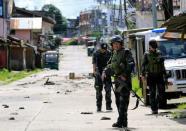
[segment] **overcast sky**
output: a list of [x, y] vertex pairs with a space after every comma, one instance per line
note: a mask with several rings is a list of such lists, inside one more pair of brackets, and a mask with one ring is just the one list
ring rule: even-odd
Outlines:
[[24, 3], [23, 0], [14, 0], [16, 5], [16, 6], [21, 7], [25, 7], [23, 8], [34, 10], [32, 9], [37, 9], [37, 10], [41, 9], [42, 6], [46, 4], [52, 4], [56, 6], [57, 8], [61, 10], [63, 16], [65, 16], [67, 18], [77, 18], [75, 17], [79, 16], [80, 11], [91, 8], [92, 6], [96, 5], [96, 4], [95, 0], [24, 0]]

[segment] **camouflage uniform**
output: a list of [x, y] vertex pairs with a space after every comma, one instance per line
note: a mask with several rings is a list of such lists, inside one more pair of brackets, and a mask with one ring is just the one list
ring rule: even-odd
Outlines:
[[166, 73], [164, 65], [164, 60], [161, 56], [161, 53], [157, 50], [153, 51], [155, 52], [146, 52], [144, 55], [144, 57], [142, 65], [142, 75], [145, 76], [147, 75], [147, 85], [149, 86], [150, 94], [150, 99], [151, 109], [153, 114], [157, 114], [158, 113], [158, 109], [159, 101], [162, 101], [165, 96], [165, 88], [164, 75], [166, 75]]
[[[128, 108], [130, 95], [131, 83], [131, 69], [130, 62], [134, 62], [132, 56], [131, 52], [129, 50], [121, 48], [122, 49], [113, 52], [113, 55], [111, 61], [111, 65], [110, 63], [107, 67], [111, 69], [113, 71], [115, 78], [115, 91], [116, 103], [119, 115], [117, 122], [113, 124], [113, 127], [127, 127], [128, 124], [127, 115]], [[124, 82], [120, 83], [118, 80], [120, 79], [120, 76], [123, 76], [127, 79], [125, 80], [121, 80]], [[117, 125], [114, 125], [115, 124]]]
[[101, 76], [102, 73], [104, 68], [105, 68], [111, 56], [111, 53], [107, 50], [103, 53], [100, 50], [96, 51], [93, 55], [93, 62], [91, 63], [96, 64], [96, 68], [97, 72], [95, 77], [95, 81], [96, 97], [97, 102], [96, 100], [96, 102], [98, 110], [99, 111], [101, 111], [102, 103], [102, 92], [103, 88], [105, 89], [105, 93], [106, 107], [107, 110], [112, 110], [111, 105], [112, 102], [111, 97], [111, 85], [112, 87], [111, 79], [112, 78], [108, 77], [104, 80], [104, 82], [102, 81]]

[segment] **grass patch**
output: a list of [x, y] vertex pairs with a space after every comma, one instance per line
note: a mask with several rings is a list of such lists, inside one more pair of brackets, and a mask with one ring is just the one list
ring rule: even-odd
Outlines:
[[41, 71], [40, 69], [36, 69], [32, 71], [25, 71], [27, 70], [21, 71], [11, 71], [10, 73], [7, 69], [3, 69], [1, 70], [0, 71], [0, 83], [7, 84], [14, 81], [21, 79], [32, 74], [33, 74], [37, 73]]
[[185, 119], [186, 117], [186, 112], [184, 111], [176, 111], [178, 112], [173, 112], [172, 114], [172, 118], [177, 119]]
[[133, 91], [135, 91], [138, 96], [142, 97], [142, 90], [139, 85], [139, 81], [137, 76], [133, 76], [132, 79], [132, 87]]
[[176, 119], [181, 117], [181, 112], [173, 112], [172, 115], [172, 117]]
[[183, 110], [181, 109], [186, 109], [186, 103], [178, 105], [178, 107], [176, 108]]

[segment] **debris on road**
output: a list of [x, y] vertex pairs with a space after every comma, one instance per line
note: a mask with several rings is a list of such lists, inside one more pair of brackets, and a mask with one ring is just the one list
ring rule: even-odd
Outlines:
[[93, 112], [81, 112], [81, 114], [93, 114]]
[[64, 94], [67, 95], [67, 94], [73, 92], [70, 90], [66, 90]]
[[20, 110], [26, 109], [23, 107], [19, 107]]
[[9, 106], [5, 104], [1, 105], [5, 108], [9, 108]]
[[111, 120], [111, 118], [109, 117], [102, 117], [101, 120]]
[[15, 120], [15, 118], [14, 117], [10, 117], [9, 120]]
[[69, 79], [74, 79], [75, 77], [75, 73], [71, 72], [70, 74], [69, 72]]
[[18, 115], [18, 113], [16, 112], [12, 113], [9, 115]]
[[45, 103], [50, 103], [52, 102], [44, 101], [46, 102], [42, 102]]
[[55, 83], [51, 81], [50, 82], [48, 77], [46, 81], [44, 84], [45, 85], [55, 85]]
[[73, 80], [77, 80], [84, 79], [86, 77], [79, 76], [75, 76], [75, 75], [74, 71], [73, 73], [69, 73], [69, 79]]

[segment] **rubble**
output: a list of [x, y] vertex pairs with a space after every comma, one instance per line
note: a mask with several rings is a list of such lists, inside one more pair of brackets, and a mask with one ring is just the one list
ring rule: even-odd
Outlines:
[[49, 81], [49, 77], [44, 84], [45, 85], [55, 85], [55, 83], [51, 81]]

